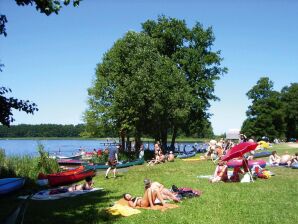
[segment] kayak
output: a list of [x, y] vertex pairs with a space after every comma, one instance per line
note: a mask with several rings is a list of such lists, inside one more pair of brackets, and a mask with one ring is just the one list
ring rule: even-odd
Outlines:
[[68, 159], [58, 159], [57, 161], [59, 165], [80, 165], [87, 164], [87, 162], [85, 161], [80, 160]]
[[70, 184], [84, 179], [89, 176], [95, 176], [95, 172], [94, 168], [90, 167], [91, 166], [83, 167], [85, 166], [81, 166], [77, 168], [72, 170], [61, 172], [53, 174], [46, 175], [47, 179], [50, 186], [58, 186]]
[[253, 154], [253, 156], [254, 158], [267, 157], [271, 155], [273, 153], [270, 151], [259, 151], [261, 152], [257, 152]]
[[57, 155], [54, 155], [50, 156], [50, 158], [57, 159], [69, 159], [78, 160], [82, 158], [82, 155], [67, 156]]
[[182, 159], [192, 157], [196, 155], [196, 152], [191, 152], [193, 153], [183, 154], [179, 154], [178, 153], [177, 158], [181, 158]]
[[[144, 163], [144, 159], [138, 159], [133, 161], [121, 163], [116, 164], [116, 168], [124, 168], [137, 165], [142, 165]], [[104, 164], [95, 164], [91, 167], [94, 167], [96, 169], [105, 169], [109, 168], [109, 166]]]
[[[258, 165], [262, 167], [263, 168], [265, 168], [266, 164], [266, 161], [262, 160], [248, 160], [249, 169], [250, 167], [251, 169], [254, 165]], [[242, 160], [231, 160], [227, 162], [227, 165], [229, 168], [240, 167], [242, 166], [243, 162]]]
[[5, 179], [0, 179], [0, 195], [4, 195], [19, 189], [22, 188], [25, 182], [25, 179], [23, 178], [3, 178]]

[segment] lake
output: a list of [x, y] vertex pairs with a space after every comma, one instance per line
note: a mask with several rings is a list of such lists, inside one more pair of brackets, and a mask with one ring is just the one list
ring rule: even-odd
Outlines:
[[[46, 150], [51, 154], [57, 153], [68, 156], [75, 154], [81, 148], [85, 149], [85, 151], [91, 151], [94, 149], [103, 149], [109, 144], [114, 143], [113, 141], [101, 140], [12, 140], [8, 139], [8, 140], [2, 139], [4, 140], [0, 140], [0, 148], [5, 150], [6, 155], [29, 155], [33, 156], [37, 155], [37, 150], [38, 144], [42, 144]], [[182, 143], [178, 145], [181, 152], [185, 146], [186, 151], [190, 151], [194, 143]], [[149, 149], [153, 151], [153, 143], [149, 143]], [[197, 143], [197, 147], [203, 147], [203, 143]], [[146, 150], [148, 146], [146, 142], [144, 142], [145, 148]]]

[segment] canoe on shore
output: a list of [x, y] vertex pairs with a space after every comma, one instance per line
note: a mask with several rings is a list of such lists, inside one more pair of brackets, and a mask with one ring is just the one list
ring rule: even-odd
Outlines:
[[46, 177], [50, 186], [58, 186], [70, 184], [84, 179], [89, 176], [95, 176], [95, 172], [94, 168], [90, 167], [91, 166], [83, 167], [85, 166], [81, 166], [77, 168], [72, 170], [61, 172], [53, 174], [46, 175]]
[[253, 155], [254, 158], [267, 157], [271, 155], [273, 153], [270, 151], [257, 151], [259, 152], [255, 152]]
[[87, 164], [87, 162], [85, 161], [80, 160], [68, 159], [58, 159], [57, 161], [59, 165], [80, 165]]
[[82, 155], [67, 156], [59, 155], [51, 155], [50, 158], [57, 159], [65, 159], [80, 160], [82, 157]]
[[[144, 159], [139, 159], [132, 161], [128, 162], [118, 163], [116, 166], [116, 168], [124, 168], [137, 165], [142, 165], [144, 163]], [[94, 167], [96, 169], [105, 169], [109, 168], [109, 166], [104, 164], [95, 164], [92, 166], [90, 167]]]
[[178, 158], [183, 159], [193, 157], [196, 155], [196, 152], [191, 152], [193, 153], [182, 154], [178, 154], [177, 157]]
[[10, 193], [23, 187], [24, 183], [25, 183], [25, 179], [23, 178], [3, 178], [5, 179], [0, 179], [0, 195], [4, 195]]

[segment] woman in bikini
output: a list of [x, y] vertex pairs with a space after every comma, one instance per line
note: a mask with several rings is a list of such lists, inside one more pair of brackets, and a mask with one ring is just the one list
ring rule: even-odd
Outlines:
[[149, 207], [153, 208], [155, 204], [155, 200], [158, 199], [162, 205], [162, 206], [166, 206], [165, 202], [163, 200], [161, 195], [159, 191], [154, 190], [150, 189], [147, 189], [145, 192], [143, 197], [131, 197], [133, 196], [128, 193], [123, 194], [123, 198], [127, 201], [129, 206], [134, 208], [138, 206], [139, 207]]
[[212, 183], [223, 181], [227, 181], [228, 180], [227, 171], [227, 166], [224, 161], [220, 160], [219, 161], [214, 173], [213, 178], [212, 177], [209, 181]]

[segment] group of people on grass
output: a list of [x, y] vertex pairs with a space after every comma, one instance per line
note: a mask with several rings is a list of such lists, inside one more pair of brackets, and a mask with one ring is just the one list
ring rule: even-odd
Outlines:
[[154, 145], [154, 158], [148, 162], [148, 166], [153, 165], [159, 164], [161, 163], [165, 163], [166, 161], [171, 162], [175, 161], [174, 160], [174, 155], [172, 151], [171, 151], [167, 154], [163, 154], [161, 147], [161, 145], [159, 141], [157, 141]]
[[286, 166], [290, 167], [291, 166], [295, 163], [298, 163], [298, 153], [295, 153], [295, 155], [290, 156], [288, 152], [285, 152], [285, 154], [279, 157], [276, 151], [272, 151], [272, 153], [269, 157], [269, 164], [272, 166], [278, 166], [283, 165], [281, 166]]

